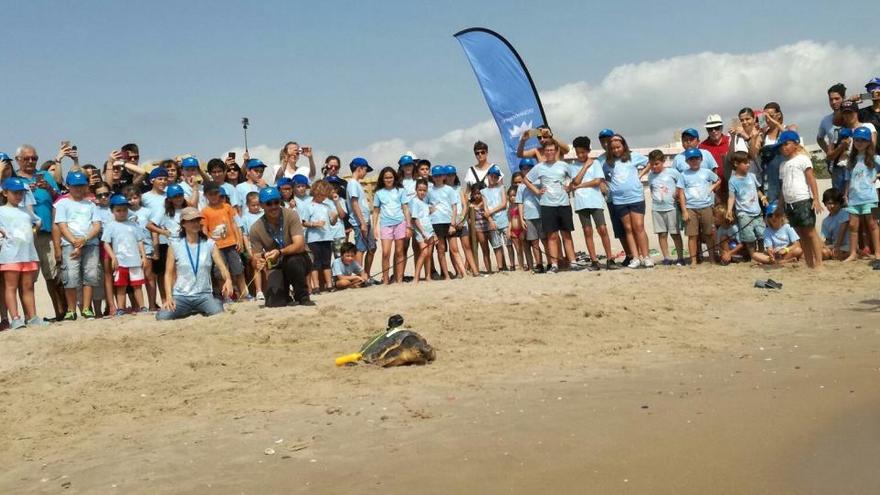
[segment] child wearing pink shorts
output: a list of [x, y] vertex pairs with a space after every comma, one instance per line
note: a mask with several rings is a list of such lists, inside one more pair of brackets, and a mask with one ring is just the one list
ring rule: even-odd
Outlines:
[[389, 276], [392, 244], [394, 247], [394, 277], [396, 282], [402, 282], [405, 265], [405, 240], [411, 237], [411, 219], [407, 201], [407, 193], [402, 187], [397, 173], [392, 167], [386, 167], [380, 172], [373, 198], [373, 223], [377, 239], [381, 239], [382, 249], [382, 276], [384, 285], [389, 283]]

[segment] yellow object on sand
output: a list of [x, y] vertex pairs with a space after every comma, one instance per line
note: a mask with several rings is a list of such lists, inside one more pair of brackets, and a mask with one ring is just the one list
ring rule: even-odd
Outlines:
[[362, 358], [362, 353], [353, 353], [347, 355], [341, 356], [335, 359], [336, 366], [343, 366], [350, 363], [354, 363], [358, 361]]

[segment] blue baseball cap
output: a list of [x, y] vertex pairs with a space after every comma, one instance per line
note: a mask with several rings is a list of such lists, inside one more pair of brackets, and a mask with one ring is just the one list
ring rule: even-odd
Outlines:
[[492, 165], [487, 172], [487, 175], [494, 175], [500, 177], [502, 174], [500, 170], [496, 165]]
[[518, 165], [520, 170], [521, 170], [525, 167], [533, 167], [537, 164], [536, 163], [535, 159], [531, 158], [524, 158], [520, 160], [519, 165]]
[[127, 198], [122, 194], [113, 194], [109, 200], [109, 207], [120, 206], [129, 206], [130, 204]]
[[84, 173], [80, 171], [73, 171], [68, 173], [66, 180], [67, 186], [84, 186], [88, 185], [89, 181], [88, 177]]
[[871, 91], [876, 87], [880, 87], [880, 77], [875, 77], [873, 78], [867, 82], [865, 86], [866, 90]]
[[274, 200], [282, 201], [281, 195], [278, 189], [274, 187], [263, 187], [259, 192], [259, 201], [264, 204]]
[[843, 139], [845, 138], [849, 138], [853, 137], [853, 130], [847, 127], [844, 127], [840, 129], [839, 134], [839, 138]]
[[777, 148], [781, 146], [785, 143], [791, 141], [791, 142], [800, 143], [800, 137], [798, 133], [794, 131], [790, 130], [786, 130], [780, 134], [776, 144]]
[[309, 180], [307, 176], [301, 174], [298, 174], [294, 175], [291, 181], [293, 185], [309, 185]]
[[172, 184], [167, 187], [166, 192], [166, 198], [173, 198], [179, 196], [184, 196], [184, 191], [179, 184]]
[[414, 161], [411, 155], [403, 155], [399, 158], [398, 163], [399, 166], [414, 165]]
[[852, 134], [853, 140], [860, 140], [871, 141], [872, 137], [872, 134], [869, 128], [862, 126], [854, 130]]
[[247, 169], [265, 168], [266, 166], [261, 160], [257, 159], [251, 159], [247, 161]]
[[437, 177], [438, 176], [445, 175], [445, 167], [442, 165], [434, 165], [431, 169], [431, 176]]
[[149, 177], [150, 181], [159, 177], [168, 177], [168, 173], [166, 169], [162, 167], [156, 167], [150, 172]]
[[12, 161], [12, 159], [4, 152], [0, 152], [0, 161]]
[[704, 157], [703, 156], [700, 150], [696, 148], [690, 148], [692, 149], [685, 150], [684, 155], [685, 159], [688, 160], [694, 158], [698, 158], [702, 159]]
[[183, 159], [181, 163], [181, 167], [184, 168], [198, 168], [199, 164], [198, 160], [194, 157], [189, 156]]
[[456, 167], [452, 165], [445, 165], [443, 166], [444, 170], [445, 175], [456, 175], [457, 173]]
[[689, 128], [682, 131], [682, 136], [688, 135], [694, 138], [699, 138], [699, 132], [695, 129], [693, 128]]
[[366, 167], [368, 173], [373, 171], [373, 169], [365, 158], [361, 157], [355, 157], [350, 163], [350, 169], [353, 173], [357, 168]]
[[777, 201], [773, 201], [769, 203], [768, 203], [766, 207], [765, 208], [765, 214], [766, 216], [770, 216], [774, 214], [778, 208], [778, 203]]
[[613, 130], [608, 128], [603, 128], [599, 133], [599, 139], [607, 138], [611, 137], [615, 135], [615, 133]]
[[3, 190], [8, 191], [14, 192], [19, 191], [26, 191], [28, 188], [20, 178], [15, 177], [11, 177], [6, 179], [2, 182], [2, 186]]
[[325, 176], [324, 180], [331, 183], [341, 183], [343, 179], [336, 175]]
[[220, 187], [219, 190], [219, 194], [221, 197], [225, 197], [229, 198], [229, 195], [226, 189], [222, 187]]
[[294, 180], [290, 178], [286, 177], [282, 177], [276, 182], [275, 187], [279, 188], [279, 189], [284, 186], [293, 186], [294, 184]]

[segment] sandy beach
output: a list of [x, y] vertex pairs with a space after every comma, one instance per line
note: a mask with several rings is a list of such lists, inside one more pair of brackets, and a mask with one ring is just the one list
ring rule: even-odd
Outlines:
[[[860, 261], [812, 272], [801, 266], [767, 270], [745, 266], [681, 268], [536, 276], [516, 273], [459, 281], [371, 288], [316, 296], [318, 307], [265, 310], [252, 303], [235, 304], [225, 315], [163, 324], [142, 316], [54, 325], [46, 329], [0, 333], [0, 463], [0, 491], [7, 493], [317, 493], [413, 492], [432, 493], [873, 493], [880, 482], [880, 415], [878, 310], [880, 303], [876, 273]], [[423, 367], [380, 369], [364, 366], [336, 368], [332, 359], [356, 349], [398, 312], [437, 349], [437, 362]], [[754, 289], [754, 279], [769, 277], [785, 284], [781, 291]]]

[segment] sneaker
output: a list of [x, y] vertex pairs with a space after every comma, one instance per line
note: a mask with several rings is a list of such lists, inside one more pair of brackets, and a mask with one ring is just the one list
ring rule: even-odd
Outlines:
[[128, 313], [125, 310], [121, 309], [117, 309], [115, 313], [115, 317], [119, 317], [124, 316]]
[[263, 292], [257, 292], [255, 298], [258, 301], [264, 301], [265, 299]]
[[44, 319], [38, 316], [36, 316], [31, 319], [27, 321], [27, 325], [30, 326], [48, 326], [50, 323]]
[[592, 261], [588, 267], [587, 266], [587, 270], [592, 272], [594, 271], [598, 271], [600, 270], [600, 266], [598, 261]]
[[541, 274], [545, 273], [545, 270], [542, 264], [538, 264], [532, 270], [534, 274]]
[[651, 268], [655, 267], [655, 262], [654, 264], [653, 260], [649, 257], [642, 260], [642, 266], [646, 268]]
[[634, 259], [628, 256], [624, 258], [624, 260], [619, 264], [622, 266], [629, 266], [633, 260]]
[[675, 263], [672, 260], [664, 258], [662, 262], [662, 265], [665, 266], [671, 266]]
[[76, 312], [72, 311], [67, 311], [69, 312], [66, 312], [62, 319], [62, 321], [75, 321], [77, 318]]
[[675, 266], [686, 266], [686, 263], [684, 259], [682, 258], [678, 258], [675, 262]]
[[619, 268], [616, 263], [612, 260], [607, 260], [606, 263], [605, 269], [609, 271], [618, 270]]
[[546, 271], [546, 273], [553, 274], [558, 273], [558, 267], [555, 265], [550, 265], [550, 266]]
[[94, 312], [91, 308], [81, 309], [81, 314], [84, 318], [89, 319], [95, 319], [96, 316]]
[[315, 306], [316, 304], [315, 302], [308, 298], [298, 301], [298, 305], [301, 306]]
[[11, 320], [10, 327], [13, 330], [26, 328], [26, 324], [23, 318], [15, 318]]
[[641, 267], [642, 265], [641, 261], [637, 258], [633, 258], [626, 266], [631, 269], [636, 269]]
[[569, 265], [568, 271], [581, 271], [585, 269], [587, 267], [577, 263], [573, 263]]

